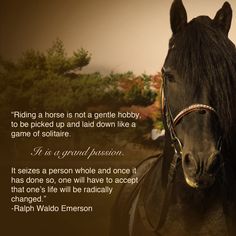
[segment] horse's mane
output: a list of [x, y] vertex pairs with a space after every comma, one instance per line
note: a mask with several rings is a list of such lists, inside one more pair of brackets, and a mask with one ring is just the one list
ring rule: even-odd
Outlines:
[[186, 88], [190, 88], [190, 86], [194, 96], [198, 96], [204, 88], [207, 92], [210, 105], [216, 109], [219, 115], [221, 125], [224, 129], [225, 135], [231, 129], [233, 121], [233, 111], [236, 107], [235, 101], [236, 75], [236, 53], [234, 45], [223, 32], [213, 26], [213, 21], [208, 17], [202, 16], [192, 20], [185, 28], [184, 30], [176, 35], [174, 39], [176, 46], [173, 50], [174, 55], [173, 58], [177, 70], [187, 86]]

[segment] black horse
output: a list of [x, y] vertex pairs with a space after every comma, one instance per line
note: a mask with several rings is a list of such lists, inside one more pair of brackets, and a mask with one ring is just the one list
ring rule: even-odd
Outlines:
[[124, 185], [115, 204], [111, 226], [111, 236], [137, 236], [162, 235], [166, 236], [213, 235], [217, 236], [230, 235], [236, 235], [236, 107], [236, 52], [234, 44], [229, 40], [228, 35], [231, 23], [232, 15], [230, 4], [226, 1], [213, 20], [206, 16], [200, 16], [187, 23], [187, 13], [181, 0], [174, 0], [170, 12], [170, 19], [173, 35], [169, 42], [169, 50], [162, 70], [163, 78], [162, 94], [163, 114], [163, 121], [166, 132], [165, 137], [165, 147], [162, 155], [149, 158], [139, 165], [137, 175], [140, 181], [138, 185]]

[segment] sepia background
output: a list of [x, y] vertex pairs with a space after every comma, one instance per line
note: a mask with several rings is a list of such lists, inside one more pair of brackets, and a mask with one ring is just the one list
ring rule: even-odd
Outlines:
[[[110, 71], [121, 72], [130, 70], [139, 74], [144, 72], [153, 74], [160, 70], [165, 56], [169, 39], [171, 35], [169, 24], [169, 10], [172, 0], [79, 0], [10, 0], [1, 0], [0, 17], [0, 32], [1, 36], [0, 45], [0, 54], [9, 58], [17, 58], [25, 49], [32, 48], [42, 50], [48, 49], [55, 38], [60, 38], [64, 43], [69, 54], [78, 47], [83, 47], [92, 53], [93, 57], [90, 65], [86, 68], [86, 72], [90, 72], [99, 71], [105, 73], [109, 73]], [[199, 15], [209, 15], [212, 19], [223, 4], [225, 0], [183, 0], [185, 6], [188, 13], [188, 20]], [[233, 24], [229, 35], [232, 41], [236, 42], [236, 19], [233, 17]], [[236, 0], [229, 0], [233, 10], [236, 9]]]
[[[171, 35], [169, 20], [169, 11], [172, 1], [166, 0], [2, 0], [0, 10], [0, 131], [2, 139], [0, 143], [2, 160], [0, 164], [2, 176], [1, 180], [2, 187], [1, 202], [3, 206], [1, 214], [4, 218], [4, 226], [0, 231], [7, 230], [8, 235], [69, 235], [108, 236], [111, 212], [119, 187], [115, 186], [113, 196], [99, 195], [79, 195], [55, 196], [49, 201], [57, 203], [68, 202], [72, 204], [94, 204], [96, 211], [92, 214], [83, 215], [79, 214], [19, 214], [10, 212], [9, 192], [10, 166], [27, 167], [39, 167], [54, 168], [87, 166], [102, 167], [133, 167], [142, 160], [151, 155], [155, 155], [161, 151], [163, 143], [152, 139], [151, 134], [152, 129], [158, 130], [162, 128], [159, 99], [160, 79], [160, 71], [167, 52], [168, 42]], [[99, 129], [83, 130], [72, 130], [72, 139], [12, 139], [8, 136], [11, 131], [10, 122], [12, 118], [10, 114], [12, 110], [39, 112], [47, 111], [52, 112], [80, 112], [133, 111], [138, 112], [145, 118], [137, 122], [137, 128], [124, 130], [118, 129], [103, 130]], [[42, 146], [52, 148], [72, 149], [85, 148], [91, 145], [100, 148], [112, 146], [125, 152], [125, 158], [121, 161], [117, 159], [112, 160], [105, 157], [98, 160], [84, 161], [74, 159], [60, 161], [56, 160], [33, 160], [29, 158], [29, 153], [35, 146]], [[199, 15], [209, 15], [212, 19], [225, 1], [222, 0], [183, 0], [187, 11], [189, 20]], [[229, 37], [236, 43], [236, 20], [234, 16]], [[236, 0], [230, 0], [231, 7], [236, 10]]]

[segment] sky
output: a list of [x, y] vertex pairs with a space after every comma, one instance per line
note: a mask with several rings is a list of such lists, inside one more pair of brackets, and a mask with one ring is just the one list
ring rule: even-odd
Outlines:
[[[43, 51], [47, 50], [57, 38], [61, 39], [64, 43], [68, 55], [72, 55], [72, 52], [82, 47], [89, 51], [92, 55], [91, 63], [84, 70], [85, 73], [98, 71], [103, 73], [132, 71], [137, 74], [145, 73], [150, 74], [154, 74], [160, 71], [166, 55], [168, 47], [168, 41], [171, 36], [169, 17], [169, 9], [173, 0], [1, 0], [0, 19], [0, 55], [9, 59], [17, 59], [26, 50], [31, 48]], [[188, 16], [188, 21], [199, 15], [207, 15], [214, 19], [217, 10], [221, 8], [224, 2], [223, 0], [183, 0]], [[229, 36], [232, 41], [236, 43], [236, 13], [233, 19], [231, 29]], [[236, 12], [236, 0], [228, 0], [232, 7]]]

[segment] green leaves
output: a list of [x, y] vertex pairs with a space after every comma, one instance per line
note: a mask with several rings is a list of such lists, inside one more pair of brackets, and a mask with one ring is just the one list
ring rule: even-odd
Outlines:
[[[67, 55], [63, 42], [58, 38], [46, 52], [42, 52], [32, 49], [25, 51], [19, 60], [15, 62], [8, 61], [0, 58], [0, 102], [1, 110], [6, 114], [13, 109], [32, 111], [65, 112], [82, 111], [98, 109], [109, 110], [117, 110], [135, 105], [144, 113], [150, 111], [145, 108], [154, 103], [157, 95], [157, 89], [152, 76], [144, 74], [137, 76], [131, 71], [124, 73], [112, 73], [103, 77], [99, 72], [88, 74], [82, 74], [81, 70], [88, 65], [91, 59], [91, 54], [86, 50], [81, 48], [74, 52], [72, 56]], [[142, 123], [150, 128], [155, 119], [147, 115], [149, 120]], [[140, 130], [144, 128], [140, 126]]]
[[84, 67], [88, 65], [91, 59], [91, 54], [87, 51], [84, 49], [82, 48], [73, 53], [74, 55], [71, 59], [71, 69], [74, 69], [79, 68], [80, 71], [83, 67]]
[[66, 54], [63, 42], [59, 39], [57, 39], [53, 44], [53, 46], [47, 51], [46, 60], [47, 66], [49, 71], [52, 71], [59, 74], [69, 73], [72, 70], [82, 70], [82, 68], [88, 65], [91, 59], [91, 54], [87, 51], [85, 49], [81, 48], [74, 52], [73, 51], [73, 56], [69, 57]]
[[162, 124], [156, 114], [159, 108], [155, 104], [159, 83], [159, 75], [153, 76], [145, 74], [137, 76], [131, 71], [124, 73], [113, 73], [103, 76], [99, 72], [87, 74], [82, 74], [81, 70], [90, 63], [91, 55], [88, 51], [82, 48], [78, 49], [70, 56], [67, 55], [63, 42], [58, 38], [46, 52], [40, 52], [34, 49], [30, 49], [23, 53], [20, 59], [15, 62], [5, 60], [0, 57], [0, 105], [1, 109], [0, 116], [1, 123], [0, 130], [5, 130], [9, 122], [9, 115], [11, 110], [17, 110], [37, 112], [45, 111], [50, 112], [107, 111], [131, 110], [134, 109], [145, 117], [138, 121], [138, 125], [136, 129], [128, 129], [119, 133], [121, 139], [144, 143], [153, 127], [162, 127]]

